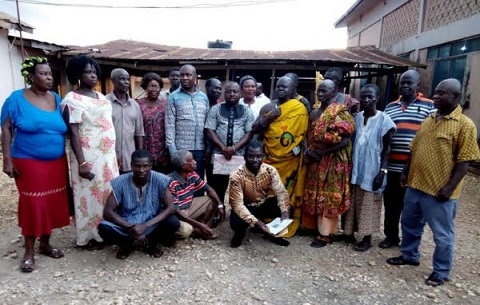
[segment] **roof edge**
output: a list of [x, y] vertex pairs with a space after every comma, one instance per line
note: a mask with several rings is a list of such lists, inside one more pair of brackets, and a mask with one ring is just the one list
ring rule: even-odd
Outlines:
[[347, 17], [355, 10], [360, 6], [361, 6], [362, 2], [364, 2], [364, 0], [357, 0], [347, 11], [347, 12], [342, 15], [334, 24], [335, 28], [340, 28], [345, 27], [347, 26], [346, 21]]
[[11, 15], [7, 14], [3, 12], [0, 12], [0, 28], [4, 28], [10, 30], [25, 31], [23, 32], [33, 33], [34, 27], [23, 21], [19, 23], [17, 18]]

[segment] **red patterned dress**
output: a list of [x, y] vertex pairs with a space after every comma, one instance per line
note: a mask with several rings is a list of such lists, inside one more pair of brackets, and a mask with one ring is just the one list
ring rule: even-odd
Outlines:
[[[352, 167], [351, 150], [352, 147], [350, 139], [348, 146], [335, 152], [323, 155], [319, 162], [313, 162], [308, 167], [306, 184], [304, 192], [304, 197], [303, 210], [305, 214], [313, 216], [321, 216], [329, 218], [337, 217], [347, 211], [350, 206], [350, 176]], [[311, 124], [315, 127], [308, 133], [308, 146], [309, 150], [322, 149], [338, 143], [342, 140], [342, 136], [352, 136], [355, 129], [355, 121], [348, 111], [345, 105], [337, 103], [332, 103], [326, 109], [319, 118]]]
[[145, 135], [144, 140], [144, 148], [149, 151], [152, 156], [153, 168], [157, 170], [167, 165], [168, 159], [165, 138], [165, 115], [166, 101], [163, 97], [159, 97], [156, 103], [151, 103], [146, 97], [137, 100], [142, 112]]

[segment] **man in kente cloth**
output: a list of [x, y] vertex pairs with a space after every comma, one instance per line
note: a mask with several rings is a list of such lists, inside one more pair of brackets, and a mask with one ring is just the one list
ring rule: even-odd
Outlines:
[[280, 175], [282, 181], [288, 192], [293, 212], [292, 217], [294, 221], [288, 228], [288, 234], [284, 237], [290, 237], [294, 235], [300, 223], [301, 216], [303, 192], [306, 173], [305, 167], [303, 163], [303, 144], [304, 138], [308, 125], [308, 112], [304, 105], [296, 99], [296, 93], [294, 81], [288, 77], [282, 77], [277, 81], [276, 88], [276, 92], [278, 99], [262, 107], [259, 115], [252, 128], [252, 133], [260, 135], [263, 139], [265, 154], [264, 162], [276, 168]]

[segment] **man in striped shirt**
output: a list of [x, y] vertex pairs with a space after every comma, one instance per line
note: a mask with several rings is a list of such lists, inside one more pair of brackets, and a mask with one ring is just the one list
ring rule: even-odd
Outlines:
[[385, 112], [393, 121], [396, 125], [397, 131], [392, 138], [388, 169], [383, 169], [387, 174], [387, 185], [384, 194], [385, 217], [384, 222], [384, 231], [386, 238], [378, 244], [380, 248], [388, 248], [399, 244], [399, 222], [404, 200], [405, 188], [400, 185], [400, 177], [406, 161], [410, 153], [409, 145], [415, 136], [423, 120], [435, 110], [434, 106], [432, 101], [423, 97], [421, 93], [417, 93], [420, 83], [420, 77], [417, 71], [413, 70], [409, 70], [401, 75], [400, 80], [399, 92], [400, 96], [397, 100], [387, 105]]
[[181, 86], [169, 95], [168, 101], [166, 109], [165, 121], [166, 144], [171, 156], [176, 150], [185, 149], [191, 151], [197, 163], [196, 171], [202, 179], [204, 175], [204, 157], [205, 153], [204, 130], [204, 126], [209, 108], [209, 101], [207, 95], [199, 90], [197, 86], [197, 76], [196, 69], [191, 65], [187, 64], [180, 68], [180, 82]]
[[[187, 238], [194, 232], [195, 235], [204, 239], [214, 239], [218, 236], [211, 228], [213, 225], [213, 218], [218, 212], [222, 221], [225, 217], [225, 209], [222, 199], [221, 201], [213, 188], [209, 187], [203, 179], [195, 172], [196, 166], [196, 162], [192, 153], [184, 149], [176, 151], [172, 156], [171, 162], [176, 170], [168, 175], [172, 179], [169, 188], [174, 196], [174, 203], [176, 207], [176, 214], [180, 221], [180, 227], [176, 234], [177, 237], [182, 239]], [[194, 192], [206, 192], [208, 196], [194, 197]]]

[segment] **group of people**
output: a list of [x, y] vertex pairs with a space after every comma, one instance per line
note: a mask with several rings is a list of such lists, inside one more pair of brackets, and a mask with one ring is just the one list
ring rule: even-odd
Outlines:
[[[39, 57], [28, 58], [22, 66], [22, 73], [30, 87], [16, 91], [5, 101], [1, 117], [4, 172], [15, 179], [19, 193], [19, 224], [25, 239], [25, 253], [20, 265], [21, 271], [30, 272], [34, 269], [34, 246], [36, 238], [40, 239], [39, 252], [54, 258], [62, 258], [63, 252], [49, 244], [52, 229], [68, 225], [70, 213], [75, 215], [78, 248], [97, 249], [105, 243], [116, 243], [119, 247], [116, 258], [123, 259], [139, 247], [156, 258], [164, 254], [158, 244], [173, 245], [176, 240], [194, 236], [205, 239], [216, 239], [215, 226], [226, 217], [226, 206], [231, 207], [230, 225], [234, 233], [230, 245], [235, 248], [241, 245], [249, 227], [277, 245], [287, 246], [291, 243], [285, 238], [298, 234], [315, 236], [310, 246], [320, 248], [337, 241], [352, 242], [356, 251], [366, 251], [372, 247], [372, 235], [380, 230], [382, 201], [385, 208], [385, 238], [378, 245], [383, 249], [400, 244], [399, 229], [400, 216], [402, 232], [401, 255], [387, 260], [391, 265], [419, 265], [418, 249], [424, 225], [429, 223], [435, 238], [434, 270], [425, 283], [436, 286], [449, 279], [453, 259], [454, 217], [462, 181], [470, 162], [480, 158], [474, 123], [462, 114], [460, 102], [461, 83], [454, 79], [443, 80], [435, 89], [432, 102], [419, 94], [420, 75], [412, 69], [400, 75], [399, 99], [387, 105], [385, 112], [377, 109], [380, 92], [379, 86], [370, 83], [361, 88], [359, 101], [342, 91], [343, 71], [337, 67], [329, 69], [315, 92], [320, 105], [311, 103], [297, 92], [298, 76], [290, 72], [276, 81], [275, 100], [269, 100], [262, 92], [262, 87], [251, 74], [225, 84], [214, 78], [206, 81], [204, 94], [198, 87], [196, 68], [188, 65], [170, 70], [170, 88], [162, 91], [163, 79], [153, 71], [145, 74], [141, 83], [146, 97], [135, 100], [129, 96], [130, 76], [125, 69], [114, 69], [111, 74], [114, 90], [105, 97], [94, 89], [101, 71], [97, 63], [88, 56], [74, 56], [67, 64], [68, 81], [77, 88], [62, 99], [51, 91], [53, 82], [47, 59]], [[293, 220], [281, 237], [271, 235], [266, 223], [277, 217]], [[71, 146], [69, 172], [65, 152], [65, 137], [68, 133]]]

